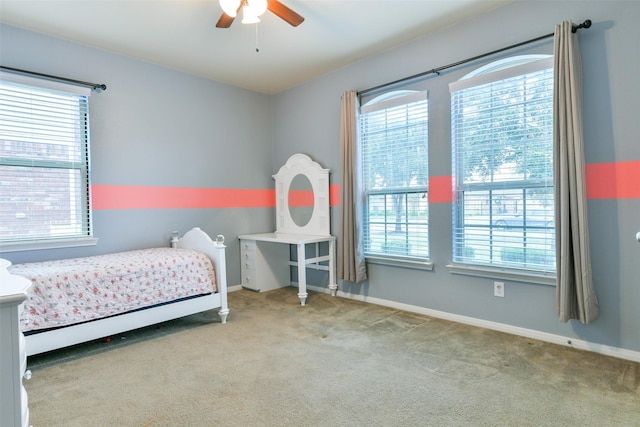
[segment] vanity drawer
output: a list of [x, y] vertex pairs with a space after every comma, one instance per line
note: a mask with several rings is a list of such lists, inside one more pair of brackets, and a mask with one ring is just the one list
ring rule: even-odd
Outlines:
[[252, 251], [245, 250], [241, 251], [241, 262], [245, 263], [248, 262], [252, 263], [255, 262], [256, 256], [255, 251]]
[[241, 260], [241, 270], [242, 286], [246, 288], [254, 290], [258, 290], [256, 278], [256, 270], [255, 265], [253, 261]]
[[264, 241], [240, 237], [240, 253], [241, 257], [240, 261], [242, 286], [248, 289], [261, 292], [288, 286], [290, 285], [289, 244], [284, 244], [280, 242], [276, 242]]
[[252, 240], [247, 240], [243, 239], [242, 241], [241, 239], [241, 251], [251, 252], [255, 253], [256, 249], [256, 241]]
[[241, 265], [241, 272], [242, 286], [252, 290], [258, 290], [257, 286], [256, 275], [256, 242], [251, 240], [246, 240], [242, 239], [240, 243], [241, 255], [240, 263]]
[[251, 261], [255, 260], [256, 248], [256, 242], [252, 241], [242, 240], [241, 243], [241, 261]]
[[255, 278], [255, 273], [256, 272], [252, 271], [246, 273], [242, 275], [242, 286], [247, 289], [259, 291], [259, 289], [257, 286], [257, 282]]

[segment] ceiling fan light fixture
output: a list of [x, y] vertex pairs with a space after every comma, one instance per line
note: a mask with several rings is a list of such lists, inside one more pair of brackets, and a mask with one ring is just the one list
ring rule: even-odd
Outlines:
[[259, 17], [264, 14], [267, 10], [268, 0], [247, 0], [245, 4], [245, 8], [249, 8], [254, 16]]
[[253, 10], [247, 6], [243, 6], [243, 16], [242, 23], [245, 24], [254, 24], [260, 22], [260, 17], [259, 19], [258, 15], [254, 14]]
[[239, 6], [240, 6], [241, 0], [219, 0], [219, 2], [220, 6], [225, 14], [234, 19], [237, 15], [237, 11]]
[[248, 24], [261, 22], [259, 18], [268, 10], [295, 28], [303, 22], [305, 18], [286, 6], [278, 0], [219, 0], [220, 5], [224, 12], [220, 17], [216, 25], [217, 28], [229, 28], [242, 8], [244, 17], [242, 21], [243, 24]]

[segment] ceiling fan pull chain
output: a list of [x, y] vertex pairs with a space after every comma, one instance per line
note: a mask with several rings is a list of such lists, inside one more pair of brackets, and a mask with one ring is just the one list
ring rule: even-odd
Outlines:
[[256, 48], [256, 52], [259, 52], [258, 37], [258, 23], [256, 23], [255, 26], [255, 38]]

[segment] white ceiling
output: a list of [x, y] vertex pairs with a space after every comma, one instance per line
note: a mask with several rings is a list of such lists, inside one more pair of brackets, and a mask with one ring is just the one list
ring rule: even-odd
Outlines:
[[280, 0], [284, 4], [306, 18], [305, 22], [294, 28], [268, 11], [257, 26], [242, 24], [239, 16], [228, 30], [214, 27], [222, 12], [217, 0], [0, 0], [0, 21], [6, 23], [106, 50], [266, 94], [274, 94], [369, 56], [406, 43], [428, 33], [502, 5], [511, 0]]

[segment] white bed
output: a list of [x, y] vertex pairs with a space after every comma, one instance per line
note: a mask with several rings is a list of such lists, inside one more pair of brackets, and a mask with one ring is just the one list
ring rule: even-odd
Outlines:
[[217, 309], [222, 323], [226, 323], [228, 317], [225, 247], [222, 236], [214, 241], [199, 228], [194, 228], [177, 241], [174, 248], [157, 248], [106, 255], [38, 263], [19, 264], [8, 267], [8, 272], [28, 278], [32, 283], [20, 317], [21, 330], [25, 333], [27, 356], [37, 354], [209, 310]]

